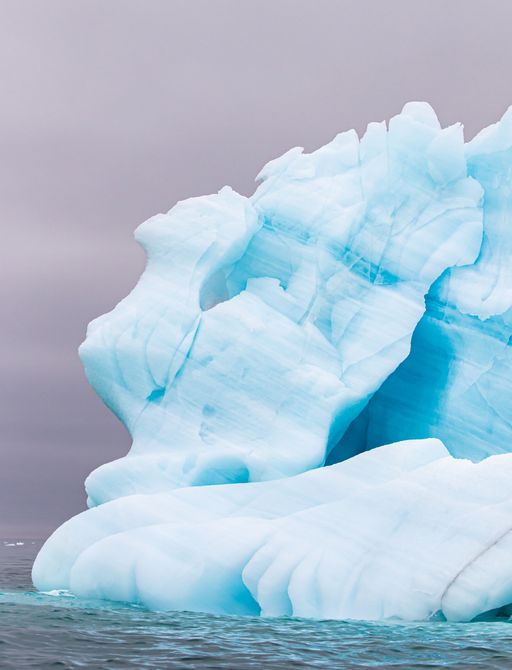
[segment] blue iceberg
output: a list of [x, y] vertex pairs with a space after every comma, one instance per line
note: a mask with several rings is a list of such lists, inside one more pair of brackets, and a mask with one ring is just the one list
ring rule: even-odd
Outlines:
[[468, 619], [512, 606], [512, 573], [507, 556], [512, 548], [511, 423], [512, 251], [508, 217], [512, 202], [512, 112], [466, 145], [460, 124], [442, 129], [430, 105], [410, 102], [389, 124], [371, 123], [361, 140], [350, 130], [309, 155], [297, 147], [266, 165], [257, 177], [262, 182], [250, 199], [224, 188], [218, 194], [187, 200], [143, 223], [135, 234], [147, 253], [147, 267], [135, 289], [111, 311], [91, 323], [80, 353], [89, 382], [134, 437], [129, 455], [95, 470], [86, 481], [89, 509], [66, 523], [45, 543], [33, 567], [34, 584], [42, 590], [67, 589], [80, 596], [138, 603], [153, 609], [334, 618]]

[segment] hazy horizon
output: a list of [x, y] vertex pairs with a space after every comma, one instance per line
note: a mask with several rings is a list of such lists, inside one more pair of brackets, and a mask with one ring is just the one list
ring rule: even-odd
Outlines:
[[0, 536], [42, 536], [85, 507], [84, 479], [96, 466], [125, 454], [131, 442], [122, 425], [110, 414], [86, 383], [76, 351], [89, 321], [110, 309], [133, 288], [144, 265], [143, 253], [133, 240], [133, 230], [143, 220], [185, 198], [216, 191], [226, 184], [247, 195], [253, 191], [255, 177], [264, 163], [296, 145], [312, 150], [330, 140], [336, 133], [354, 127], [360, 134], [369, 121], [389, 119], [409, 100], [428, 100], [444, 125], [463, 121], [467, 138], [501, 117], [512, 100], [508, 74], [512, 51], [509, 33], [512, 5], [504, 0], [489, 0], [485, 3], [391, 0], [266, 0], [254, 3], [231, 0], [74, 0], [0, 0], [0, 61], [4, 94], [0, 111], [0, 206], [5, 243], [1, 286], [4, 321], [0, 354], [3, 373], [1, 412]]

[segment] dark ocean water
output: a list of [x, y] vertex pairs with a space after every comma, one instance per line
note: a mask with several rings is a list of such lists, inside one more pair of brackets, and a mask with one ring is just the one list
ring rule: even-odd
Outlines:
[[111, 606], [104, 603], [81, 601], [72, 597], [44, 595], [34, 592], [30, 578], [32, 561], [41, 543], [31, 540], [0, 540], [0, 668], [21, 670], [25, 668], [150, 669], [255, 669], [290, 670], [297, 668], [399, 668], [403, 670], [444, 667], [463, 670], [499, 668], [512, 668], [512, 626], [504, 621], [464, 624], [436, 622], [420, 624], [379, 623], [212, 616], [192, 613], [152, 613], [133, 606]]

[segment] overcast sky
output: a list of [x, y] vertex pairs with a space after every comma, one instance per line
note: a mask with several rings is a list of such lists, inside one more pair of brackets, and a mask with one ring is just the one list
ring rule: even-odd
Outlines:
[[89, 320], [109, 309], [131, 289], [143, 267], [143, 254], [131, 238], [136, 225], [156, 212], [168, 210], [177, 200], [219, 190], [225, 183], [248, 195], [253, 190], [253, 179], [263, 164], [296, 144], [314, 149], [341, 131], [354, 127], [361, 132], [369, 121], [390, 118], [409, 100], [428, 99], [444, 124], [462, 120], [468, 137], [500, 117], [512, 99], [512, 2], [506, 0], [133, 0], [0, 0], [0, 175], [1, 267], [0, 536], [43, 536], [85, 505], [83, 479], [95, 466], [127, 453], [129, 437], [87, 386], [76, 352]]

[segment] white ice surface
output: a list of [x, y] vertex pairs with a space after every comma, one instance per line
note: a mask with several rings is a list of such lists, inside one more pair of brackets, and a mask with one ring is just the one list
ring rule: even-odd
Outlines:
[[286, 479], [255, 483], [184, 488], [166, 493], [127, 496], [89, 510], [64, 524], [48, 541], [34, 565], [33, 580], [41, 590], [68, 589], [77, 596], [134, 602], [157, 610], [182, 609], [222, 613], [285, 615], [322, 618], [425, 619], [441, 613], [449, 620], [464, 621], [512, 602], [512, 575], [509, 558], [512, 547], [512, 454], [493, 456], [477, 464], [451, 457], [440, 442], [432, 439], [394, 444], [367, 452], [346, 461]]

